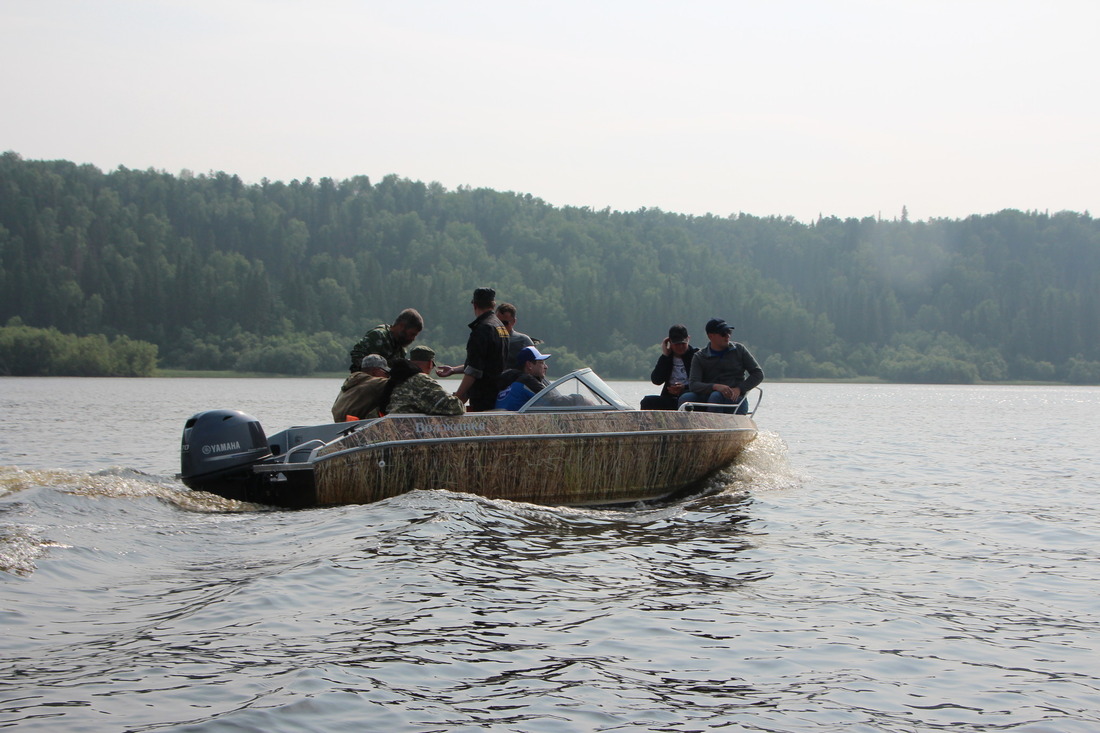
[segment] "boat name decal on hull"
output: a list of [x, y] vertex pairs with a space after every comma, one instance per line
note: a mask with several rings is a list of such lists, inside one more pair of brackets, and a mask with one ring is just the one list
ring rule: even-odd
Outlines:
[[415, 427], [416, 433], [450, 433], [459, 432], [463, 433], [470, 432], [484, 432], [486, 428], [486, 423], [417, 423]]

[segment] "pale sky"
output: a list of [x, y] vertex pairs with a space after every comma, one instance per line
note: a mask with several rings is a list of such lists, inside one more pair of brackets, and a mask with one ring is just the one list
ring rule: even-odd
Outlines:
[[791, 216], [804, 222], [824, 216], [897, 218], [905, 205], [912, 220], [991, 213], [1005, 208], [1100, 213], [1100, 3], [1095, 0], [835, 0], [648, 2], [641, 0], [424, 2], [411, 0], [0, 0], [0, 149], [30, 159], [64, 159], [101, 167], [235, 173], [247, 182], [394, 175], [417, 180], [534, 194], [552, 204], [631, 210], [648, 207], [689, 214]]

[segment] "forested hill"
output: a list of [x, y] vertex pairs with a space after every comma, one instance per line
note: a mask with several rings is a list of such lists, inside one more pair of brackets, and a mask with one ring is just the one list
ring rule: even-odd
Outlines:
[[488, 284], [519, 309], [518, 329], [542, 340], [553, 355], [551, 374], [585, 363], [609, 378], [647, 378], [669, 324], [686, 323], [697, 346], [706, 343], [702, 325], [712, 316], [727, 318], [772, 378], [877, 376], [894, 381], [966, 382], [1014, 379], [1100, 383], [1100, 225], [1087, 213], [1003, 212], [961, 220], [893, 221], [823, 218], [807, 225], [787, 218], [688, 216], [650, 209], [628, 212], [552, 206], [530, 195], [427, 184], [398, 178], [245, 183], [230, 174], [193, 175], [119, 169], [111, 172], [63, 161], [28, 161], [11, 152], [0, 155], [0, 326], [46, 328], [78, 336], [124, 337], [157, 345], [160, 367], [255, 370], [298, 374], [346, 368], [348, 350], [364, 331], [411, 306], [421, 311], [428, 325], [421, 339], [450, 362], [460, 361], [473, 288]]

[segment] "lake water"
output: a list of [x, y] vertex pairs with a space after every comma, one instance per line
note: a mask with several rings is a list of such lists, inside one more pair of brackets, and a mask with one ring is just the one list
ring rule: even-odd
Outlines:
[[[326, 420], [339, 379], [3, 379], [0, 385], [0, 726], [26, 731], [693, 731], [959, 731], [1094, 732], [1100, 729], [1100, 388], [987, 386], [969, 387], [767, 384], [757, 420], [763, 432], [740, 463], [694, 497], [669, 505], [599, 510], [536, 507], [442, 492], [418, 492], [377, 504], [302, 511], [259, 511], [186, 489], [175, 479], [182, 422], [203, 408], [232, 407], [259, 417], [268, 432]], [[612, 383], [633, 404], [652, 388], [642, 383]]]

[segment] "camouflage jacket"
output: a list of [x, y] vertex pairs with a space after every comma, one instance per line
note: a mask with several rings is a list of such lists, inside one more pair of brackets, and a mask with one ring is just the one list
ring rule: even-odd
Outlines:
[[382, 377], [374, 377], [364, 372], [357, 372], [347, 378], [341, 388], [341, 392], [334, 403], [331, 410], [334, 422], [345, 422], [349, 416], [360, 419], [379, 417], [380, 398], [389, 379]]
[[355, 344], [349, 354], [351, 359], [350, 371], [358, 371], [362, 358], [368, 354], [378, 354], [385, 358], [387, 363], [391, 363], [396, 359], [406, 358], [406, 352], [404, 347], [397, 345], [393, 338], [390, 325], [380, 324], [366, 333], [360, 341]]
[[432, 378], [425, 374], [415, 374], [393, 390], [386, 413], [420, 413], [432, 415], [461, 415], [465, 411], [462, 403], [454, 395], [450, 394]]

